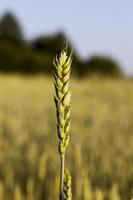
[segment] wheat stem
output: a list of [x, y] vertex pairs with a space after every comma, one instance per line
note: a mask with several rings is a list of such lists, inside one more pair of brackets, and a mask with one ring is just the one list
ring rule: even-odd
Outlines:
[[61, 169], [60, 174], [61, 172], [60, 177], [60, 200], [64, 200], [64, 196], [63, 187], [64, 183], [63, 185], [64, 179], [64, 174], [65, 160], [65, 156], [63, 156], [65, 155], [61, 156]]

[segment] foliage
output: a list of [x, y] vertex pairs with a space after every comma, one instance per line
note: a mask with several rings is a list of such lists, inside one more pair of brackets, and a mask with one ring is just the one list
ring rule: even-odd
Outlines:
[[108, 76], [113, 77], [117, 77], [122, 76], [122, 72], [120, 66], [113, 58], [104, 56], [99, 56], [97, 55], [90, 58], [91, 59], [82, 62], [79, 70], [80, 71], [79, 74], [81, 74], [83, 76], [87, 76], [87, 75], [91, 76], [95, 75], [94, 76], [98, 75], [96, 76], [108, 77]]
[[40, 73], [51, 74], [51, 68], [52, 64], [51, 61], [54, 56], [59, 53], [59, 49], [63, 49], [65, 44], [64, 45], [64, 41], [67, 41], [68, 51], [69, 54], [72, 48], [73, 50], [73, 59], [72, 74], [80, 77], [84, 77], [92, 75], [103, 76], [108, 76], [115, 77], [123, 75], [121, 67], [118, 64], [114, 59], [100, 56], [96, 56], [86, 60], [82, 60], [78, 54], [71, 40], [67, 40], [67, 37], [64, 32], [58, 32], [52, 35], [44, 35], [36, 38], [31, 41], [25, 41], [21, 28], [17, 19], [14, 15], [10, 13], [5, 13], [7, 14], [3, 15], [0, 21], [0, 71], [5, 72], [11, 73], [15, 72], [20, 73], [31, 74]]
[[54, 56], [60, 53], [59, 50], [59, 49], [63, 49], [67, 44], [67, 47], [68, 53], [71, 53], [72, 50], [73, 54], [73, 61], [72, 72], [76, 73], [77, 69], [76, 69], [80, 62], [79, 56], [78, 55], [74, 47], [74, 46], [70, 40], [67, 41], [67, 37], [64, 32], [59, 32], [52, 35], [45, 36], [39, 37], [33, 40], [31, 43], [32, 48], [37, 52], [43, 52], [48, 53], [53, 55], [51, 56]]
[[18, 21], [14, 15], [12, 13], [8, 12], [9, 13], [5, 13], [2, 17], [0, 21], [0, 39], [2, 39], [3, 41], [3, 39], [20, 42], [23, 38], [23, 34], [22, 33], [21, 28]]
[[[72, 102], [73, 108], [72, 112], [71, 139], [71, 145], [68, 149], [69, 153], [66, 158], [67, 162], [67, 166], [72, 172], [73, 199], [79, 200], [100, 199], [104, 198], [104, 200], [109, 198], [126, 200], [130, 198], [130, 192], [133, 186], [133, 162], [132, 158], [133, 136], [133, 83], [132, 81], [107, 79], [96, 80], [82, 80], [72, 79], [72, 86], [73, 95]], [[59, 185], [59, 163], [57, 151], [58, 142], [55, 133], [56, 129], [55, 112], [53, 101], [53, 86], [50, 78], [46, 77], [38, 77], [0, 76], [0, 169], [0, 200], [19, 200], [17, 199], [27, 200], [58, 199]]]
[[52, 58], [50, 54], [46, 53], [38, 53], [32, 50], [30, 46], [26, 45], [19, 46], [15, 46], [8, 42], [2, 41], [0, 47], [0, 70], [1, 72], [20, 73], [29, 74], [42, 73], [50, 73], [51, 67], [51, 62]]

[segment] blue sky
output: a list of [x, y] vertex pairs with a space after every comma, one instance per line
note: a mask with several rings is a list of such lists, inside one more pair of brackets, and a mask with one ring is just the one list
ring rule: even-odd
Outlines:
[[79, 53], [83, 57], [87, 57], [92, 55], [96, 53], [100, 54], [104, 54], [115, 57], [127, 73], [133, 73], [133, 0], [0, 0], [0, 16], [6, 11], [11, 10], [17, 15], [20, 20], [25, 33], [28, 38], [32, 38], [36, 36], [49, 33], [53, 33], [59, 30], [64, 30], [68, 35], [73, 42]]

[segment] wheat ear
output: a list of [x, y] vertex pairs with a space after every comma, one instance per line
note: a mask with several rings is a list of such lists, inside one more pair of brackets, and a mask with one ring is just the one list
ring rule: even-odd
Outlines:
[[64, 200], [72, 200], [72, 195], [71, 186], [72, 180], [71, 182], [72, 179], [68, 171], [66, 170], [65, 169], [64, 178], [64, 185], [63, 189], [64, 193]]
[[132, 190], [131, 196], [131, 200], [133, 200], [133, 192]]
[[57, 119], [57, 130], [59, 141], [59, 151], [61, 158], [61, 166], [60, 185], [60, 198], [58, 199], [62, 200], [64, 199], [63, 194], [63, 186], [64, 174], [65, 156], [65, 152], [67, 147], [69, 143], [70, 120], [71, 98], [70, 79], [70, 73], [72, 60], [71, 55], [69, 56], [67, 55], [67, 51], [65, 50], [63, 50], [60, 55], [57, 55], [54, 60], [54, 64], [55, 68], [53, 72], [54, 77], [55, 95], [54, 100], [55, 100]]

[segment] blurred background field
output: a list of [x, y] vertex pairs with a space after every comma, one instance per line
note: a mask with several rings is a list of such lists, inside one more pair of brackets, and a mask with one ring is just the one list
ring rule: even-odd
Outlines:
[[[73, 182], [73, 199], [78, 200], [91, 200], [95, 199], [99, 200], [106, 199], [114, 200], [125, 199], [130, 199], [131, 190], [133, 183], [133, 119], [133, 82], [128, 80], [120, 79], [91, 79], [80, 80], [76, 78], [72, 78], [72, 89], [73, 93], [72, 100], [72, 114], [71, 137], [71, 144], [68, 151], [67, 158], [68, 166], [72, 172]], [[30, 77], [14, 75], [1, 75], [0, 78], [0, 200], [27, 200], [58, 199], [59, 173], [59, 162], [57, 148], [57, 142], [55, 112], [53, 97], [54, 90], [51, 77], [41, 76]]]

